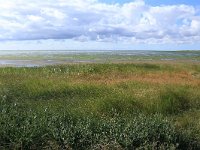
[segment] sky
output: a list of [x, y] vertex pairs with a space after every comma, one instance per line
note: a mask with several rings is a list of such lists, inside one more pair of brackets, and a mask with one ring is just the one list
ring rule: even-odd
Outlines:
[[0, 50], [200, 50], [200, 0], [47, 0], [43, 1], [39, 0], [0, 0]]

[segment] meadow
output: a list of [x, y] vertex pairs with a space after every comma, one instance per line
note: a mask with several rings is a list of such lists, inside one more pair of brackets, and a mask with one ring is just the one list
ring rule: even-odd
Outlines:
[[84, 63], [34, 67], [30, 68], [26, 67], [4, 67], [0, 68], [0, 149], [77, 149], [98, 150], [103, 149], [107, 150], [112, 149], [120, 150], [129, 149], [187, 149], [200, 149], [200, 64], [197, 62], [157, 61], [145, 62], [98, 63]]

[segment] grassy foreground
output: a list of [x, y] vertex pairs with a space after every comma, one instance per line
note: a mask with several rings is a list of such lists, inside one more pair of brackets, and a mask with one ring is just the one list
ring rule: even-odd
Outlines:
[[97, 149], [131, 149], [200, 149], [200, 65], [197, 63], [174, 63], [143, 63], [109, 64], [77, 64], [32, 68], [0, 68], [0, 149]]

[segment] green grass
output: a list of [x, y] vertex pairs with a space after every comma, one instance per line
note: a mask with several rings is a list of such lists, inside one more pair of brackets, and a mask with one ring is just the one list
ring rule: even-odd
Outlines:
[[200, 79], [200, 65], [196, 63], [130, 63], [126, 64], [119, 63], [115, 64], [82, 64], [51, 66], [35, 68], [0, 68], [0, 149], [103, 149], [199, 149], [200, 147]]

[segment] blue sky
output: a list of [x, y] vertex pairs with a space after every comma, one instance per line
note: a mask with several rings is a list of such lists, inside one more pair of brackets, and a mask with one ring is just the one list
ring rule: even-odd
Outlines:
[[107, 50], [121, 50], [125, 49], [134, 50], [186, 50], [191, 49], [200, 50], [200, 0], [116, 0], [48, 0], [44, 1], [38, 0], [9, 0], [11, 1], [0, 0], [0, 50], [47, 50], [51, 49], [76, 50], [74, 49], [83, 50], [100, 50], [98, 49]]
[[[194, 5], [194, 6], [196, 5], [200, 5], [200, 4], [199, 0], [145, 0], [146, 3], [153, 6], [164, 5], [170, 5], [179, 4]], [[125, 3], [134, 1], [132, 0], [99, 0], [102, 2], [109, 3], [113, 4], [111, 3], [118, 3], [122, 4]]]

